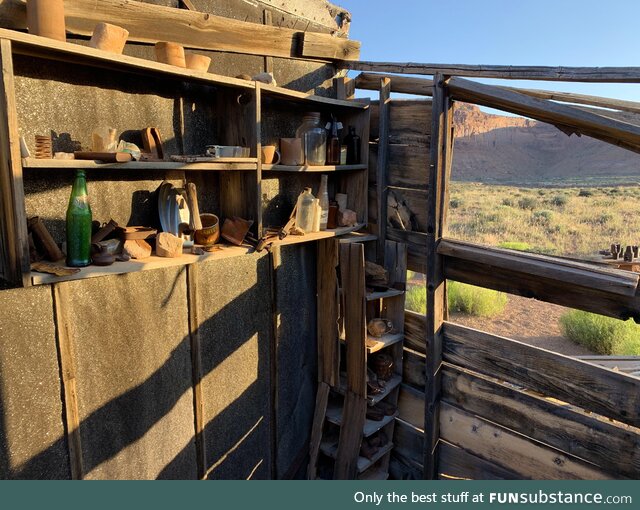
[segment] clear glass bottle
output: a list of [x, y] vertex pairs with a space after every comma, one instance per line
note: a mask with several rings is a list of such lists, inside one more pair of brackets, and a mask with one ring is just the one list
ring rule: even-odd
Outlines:
[[314, 222], [316, 214], [316, 200], [311, 191], [311, 188], [305, 188], [305, 190], [298, 196], [295, 226], [306, 233], [312, 232], [314, 228]]
[[91, 262], [90, 251], [91, 245], [92, 223], [92, 213], [88, 198], [86, 182], [86, 178], [84, 170], [77, 170], [75, 179], [72, 190], [66, 215], [66, 230], [67, 250], [66, 265], [72, 267], [83, 267], [88, 266]]
[[326, 148], [327, 134], [325, 129], [321, 124], [321, 114], [318, 112], [314, 112], [304, 115], [302, 123], [296, 132], [296, 137], [302, 140], [305, 163], [306, 166], [320, 166], [325, 165], [326, 157]]
[[328, 216], [329, 208], [329, 200], [327, 187], [328, 179], [328, 175], [324, 174], [321, 177], [321, 183], [320, 188], [318, 194], [320, 209], [321, 209], [320, 214], [319, 230], [323, 231], [327, 229]]

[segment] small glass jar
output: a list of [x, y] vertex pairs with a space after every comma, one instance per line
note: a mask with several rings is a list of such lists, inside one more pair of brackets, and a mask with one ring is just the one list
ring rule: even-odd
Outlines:
[[302, 139], [305, 162], [305, 166], [320, 166], [325, 165], [326, 159], [326, 148], [327, 134], [325, 129], [321, 123], [321, 114], [318, 112], [314, 112], [304, 115], [302, 123], [296, 132], [296, 137]]

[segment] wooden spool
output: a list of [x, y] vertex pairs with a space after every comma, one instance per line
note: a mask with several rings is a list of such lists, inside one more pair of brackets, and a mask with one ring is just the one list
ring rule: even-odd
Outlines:
[[95, 28], [91, 39], [89, 45], [94, 48], [109, 52], [115, 54], [122, 54], [129, 34], [127, 30], [118, 26], [106, 23], [98, 23]]
[[46, 37], [64, 42], [66, 42], [65, 22], [64, 11], [64, 4], [63, 0], [28, 0], [26, 5], [27, 17], [27, 25], [30, 34]]
[[177, 67], [186, 68], [186, 61], [184, 47], [179, 44], [170, 42], [158, 42], [155, 46], [156, 58], [158, 62], [175, 66]]

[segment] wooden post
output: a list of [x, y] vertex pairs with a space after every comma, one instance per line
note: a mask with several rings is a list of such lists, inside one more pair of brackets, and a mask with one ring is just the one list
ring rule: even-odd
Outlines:
[[186, 266], [187, 274], [188, 310], [192, 374], [195, 438], [197, 471], [199, 479], [203, 479], [207, 468], [205, 439], [204, 410], [204, 402], [202, 390], [202, 376], [201, 343], [199, 335], [200, 318], [199, 314], [198, 291], [199, 269], [197, 264]]
[[391, 80], [387, 77], [382, 77], [380, 81], [379, 116], [379, 133], [377, 167], [377, 203], [378, 211], [377, 220], [378, 228], [377, 234], [378, 238], [377, 243], [377, 258], [380, 265], [384, 264], [384, 259], [387, 224], [387, 197], [388, 193], [387, 186], [388, 155], [390, 112], [390, 104]]
[[441, 390], [440, 368], [442, 361], [442, 345], [443, 341], [442, 328], [446, 310], [446, 284], [442, 256], [437, 254], [437, 245], [442, 236], [445, 224], [448, 177], [451, 139], [451, 126], [452, 120], [450, 104], [443, 74], [436, 74], [434, 78], [434, 88], [432, 126], [431, 161], [429, 176], [429, 192], [427, 226], [427, 250], [426, 254], [427, 274], [426, 350], [425, 425], [424, 479], [437, 479], [438, 466], [437, 449], [439, 437], [439, 405]]
[[[273, 73], [273, 56], [264, 55], [264, 71], [268, 73]], [[271, 27], [273, 23], [272, 18], [272, 11], [265, 9], [263, 12], [263, 25]]]
[[8, 281], [26, 286], [30, 286], [30, 266], [27, 221], [26, 217], [20, 147], [14, 85], [14, 78], [11, 41], [2, 38], [0, 42], [0, 59], [2, 76], [0, 80], [0, 155], [0, 191], [1, 197], [0, 232], [1, 268], [3, 277]]

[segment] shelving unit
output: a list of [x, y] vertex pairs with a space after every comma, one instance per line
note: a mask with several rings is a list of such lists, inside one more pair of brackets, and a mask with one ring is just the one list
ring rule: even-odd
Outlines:
[[[359, 243], [357, 238], [340, 241], [339, 272], [341, 276], [343, 333], [337, 335], [336, 341], [340, 346], [337, 368], [331, 337], [326, 335], [327, 330], [319, 322], [319, 363], [321, 371], [311, 442], [309, 478], [360, 479], [381, 480], [387, 478], [391, 452], [393, 448], [393, 437], [402, 372], [407, 248], [405, 244], [386, 240], [384, 261], [388, 276], [389, 290], [384, 292], [367, 292], [365, 286], [364, 241], [376, 241], [375, 236], [362, 236]], [[373, 394], [368, 388], [374, 365], [369, 360], [378, 353], [386, 354], [393, 363], [393, 373], [385, 382], [383, 391]], [[393, 330], [379, 338], [366, 333], [367, 322], [375, 318], [383, 318], [392, 321]], [[319, 306], [331, 308], [329, 300], [336, 297], [330, 284], [319, 289]], [[324, 269], [319, 269], [319, 278], [328, 278], [332, 263], [324, 274]], [[331, 251], [326, 248], [319, 253], [331, 257]], [[319, 260], [320, 267], [325, 269], [327, 260]], [[367, 417], [368, 411], [379, 415]], [[374, 437], [378, 446], [371, 442]]]
[[[190, 172], [213, 172], [217, 177], [215, 191], [220, 210], [213, 211], [221, 218], [238, 216], [255, 221], [252, 232], [255, 237], [263, 236], [263, 216], [271, 214], [263, 202], [262, 179], [305, 179], [299, 182], [287, 180], [285, 190], [294, 196], [297, 187], [311, 186], [317, 194], [321, 173], [328, 173], [330, 196], [339, 192], [348, 194], [348, 207], [358, 214], [358, 225], [297, 237], [290, 236], [278, 244], [284, 245], [315, 241], [351, 233], [363, 228], [367, 221], [367, 189], [369, 122], [369, 101], [332, 99], [224, 76], [180, 68], [126, 55], [116, 55], [80, 45], [52, 40], [7, 29], [0, 29], [2, 76], [0, 83], [0, 110], [6, 113], [0, 119], [0, 151], [11, 156], [0, 161], [0, 184], [3, 212], [0, 222], [0, 276], [13, 283], [25, 286], [60, 281], [56, 276], [31, 273], [25, 202], [24, 180], [47, 171], [88, 170], [88, 179], [99, 178], [101, 171], [109, 171], [111, 179], [118, 179], [113, 172], [122, 172], [123, 179], [160, 172], [188, 180]], [[20, 125], [23, 121], [17, 107], [13, 59], [26, 57], [44, 60], [71, 63], [76, 68], [94, 68], [109, 72], [109, 76], [143, 76], [150, 95], [158, 94], [155, 88], [157, 79], [200, 86], [195, 93], [205, 94], [212, 113], [209, 125], [216, 140], [202, 139], [202, 144], [241, 145], [250, 147], [250, 158], [209, 162], [141, 161], [115, 164], [96, 161], [21, 158], [19, 146]], [[260, 158], [262, 144], [277, 144], [280, 138], [293, 137], [304, 112], [320, 111], [325, 122], [332, 113], [346, 125], [355, 125], [362, 141], [362, 164], [314, 167], [293, 167], [282, 165], [263, 165]], [[86, 268], [69, 280], [143, 270], [170, 265], [178, 265], [219, 258], [222, 251], [200, 257], [188, 255], [172, 260], [148, 259], [140, 262], [116, 263], [109, 268]], [[278, 217], [268, 216], [270, 226], [283, 225], [291, 212], [280, 208]], [[92, 86], [99, 87], [104, 73], [92, 73]], [[236, 255], [249, 249], [232, 249], [223, 252]], [[59, 221], [63, 221], [66, 204], [61, 204]], [[55, 97], [48, 102], [55, 108]], [[104, 222], [109, 218], [95, 218]], [[40, 214], [35, 210], [28, 215]]]

